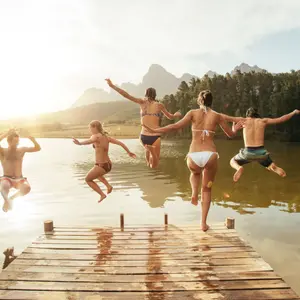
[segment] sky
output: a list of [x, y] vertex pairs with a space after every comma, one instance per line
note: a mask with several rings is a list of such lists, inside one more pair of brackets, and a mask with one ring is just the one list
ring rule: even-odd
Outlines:
[[128, 82], [139, 83], [151, 64], [159, 64], [178, 77], [187, 72], [201, 77], [208, 69], [224, 74], [243, 62], [261, 67], [271, 72], [284, 72], [293, 69], [300, 69], [300, 0], [205, 0], [70, 0], [0, 0], [0, 119], [34, 114], [42, 112], [61, 110], [70, 107], [86, 89], [94, 87], [107, 89], [104, 79], [109, 76], [116, 83]]

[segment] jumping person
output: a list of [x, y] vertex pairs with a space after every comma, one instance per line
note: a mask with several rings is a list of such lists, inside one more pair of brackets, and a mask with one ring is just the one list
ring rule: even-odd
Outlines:
[[266, 126], [271, 125], [277, 124], [285, 122], [289, 120], [295, 115], [300, 113], [299, 109], [287, 114], [282, 116], [278, 118], [261, 118], [256, 109], [251, 107], [247, 110], [246, 114], [246, 118], [232, 117], [224, 115], [224, 118], [229, 121], [236, 122], [243, 122], [243, 133], [245, 148], [241, 149], [239, 153], [232, 158], [230, 162], [231, 167], [235, 169], [236, 171], [233, 177], [234, 182], [237, 182], [240, 178], [244, 170], [243, 165], [256, 161], [261, 165], [269, 170], [274, 172], [280, 176], [285, 178], [286, 174], [285, 171], [274, 163], [271, 158], [264, 146], [264, 137]]
[[[181, 118], [181, 113], [179, 112], [172, 114], [167, 111], [163, 104], [156, 101], [156, 90], [153, 88], [149, 88], [146, 90], [145, 99], [137, 98], [130, 95], [127, 92], [113, 84], [110, 79], [106, 79], [109, 86], [120, 94], [124, 97], [140, 105], [141, 122], [147, 125], [147, 126], [157, 128], [159, 125], [159, 121], [163, 114], [169, 119], [173, 119], [177, 117]], [[160, 155], [160, 151], [161, 143], [160, 134], [154, 134], [148, 131], [147, 128], [142, 127], [142, 130], [140, 136], [140, 140], [145, 149], [145, 156], [147, 164], [150, 168], [155, 168], [158, 166]]]
[[89, 139], [81, 142], [80, 143], [77, 139], [73, 138], [73, 142], [77, 145], [89, 145], [93, 144], [93, 148], [95, 149], [95, 164], [93, 168], [89, 171], [85, 178], [86, 183], [95, 191], [100, 195], [99, 203], [104, 200], [107, 196], [105, 194], [94, 180], [97, 179], [105, 185], [107, 189], [107, 194], [111, 193], [113, 188], [104, 177], [104, 175], [110, 172], [112, 167], [112, 164], [108, 154], [109, 150], [109, 144], [115, 144], [121, 146], [128, 154], [131, 158], [136, 158], [136, 155], [129, 150], [125, 144], [118, 140], [111, 137], [107, 136], [107, 134], [103, 129], [102, 125], [99, 121], [95, 120], [89, 124], [89, 128], [92, 135]]
[[160, 128], [151, 128], [145, 124], [142, 125], [150, 131], [156, 133], [164, 133], [173, 130], [177, 130], [192, 123], [192, 140], [187, 158], [187, 164], [190, 171], [190, 181], [192, 189], [192, 204], [197, 205], [198, 203], [198, 194], [201, 177], [202, 174], [201, 202], [202, 208], [202, 230], [206, 231], [210, 228], [207, 224], [207, 218], [211, 201], [211, 191], [217, 170], [219, 154], [217, 153], [215, 144], [214, 143], [214, 135], [217, 125], [219, 125], [228, 137], [234, 136], [241, 123], [238, 123], [231, 129], [222, 115], [216, 112], [211, 109], [213, 98], [212, 93], [207, 90], [200, 92], [198, 100], [199, 109], [190, 110], [184, 117], [184, 118], [176, 123]]
[[[3, 175], [4, 176], [0, 177], [1, 193], [4, 200], [3, 211], [6, 212], [12, 209], [12, 201], [19, 196], [23, 196], [29, 193], [31, 189], [26, 177], [23, 177], [22, 166], [23, 162], [24, 154], [28, 152], [36, 152], [41, 150], [40, 146], [34, 137], [30, 136], [26, 130], [22, 130], [21, 134], [25, 137], [29, 139], [35, 145], [32, 147], [18, 147], [19, 141], [19, 135], [14, 128], [5, 133], [0, 136], [0, 141], [7, 137], [8, 148], [4, 148], [0, 146], [0, 158], [3, 170]], [[11, 188], [15, 188], [17, 192], [9, 197], [9, 193]]]

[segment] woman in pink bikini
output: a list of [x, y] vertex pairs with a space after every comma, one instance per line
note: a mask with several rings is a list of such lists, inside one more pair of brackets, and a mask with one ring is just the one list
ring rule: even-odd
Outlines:
[[151, 128], [143, 124], [149, 131], [156, 133], [165, 133], [172, 130], [177, 130], [192, 123], [192, 140], [187, 158], [187, 165], [191, 172], [190, 179], [192, 190], [192, 204], [197, 205], [198, 203], [198, 194], [201, 177], [202, 174], [201, 204], [202, 206], [202, 230], [206, 231], [210, 228], [207, 224], [207, 216], [209, 211], [211, 200], [211, 191], [217, 170], [219, 154], [218, 155], [214, 141], [214, 135], [216, 127], [219, 125], [228, 137], [233, 137], [242, 125], [241, 123], [235, 124], [231, 130], [223, 115], [212, 110], [211, 107], [213, 100], [212, 92], [206, 90], [199, 92], [198, 101], [199, 109], [190, 110], [184, 117], [184, 118], [176, 123], [160, 128]]
[[99, 203], [104, 200], [107, 196], [105, 194], [94, 180], [97, 179], [105, 185], [107, 189], [107, 194], [111, 193], [113, 188], [104, 177], [104, 175], [110, 172], [112, 167], [112, 164], [108, 154], [109, 148], [109, 144], [115, 144], [121, 146], [128, 154], [131, 158], [136, 158], [136, 155], [129, 150], [125, 144], [118, 140], [107, 136], [107, 133], [103, 129], [102, 125], [99, 121], [95, 120], [89, 124], [89, 128], [92, 135], [89, 139], [81, 142], [74, 138], [73, 139], [74, 144], [79, 145], [89, 145], [93, 144], [93, 148], [95, 149], [95, 164], [93, 168], [89, 171], [85, 178], [86, 183], [95, 191], [100, 195]]

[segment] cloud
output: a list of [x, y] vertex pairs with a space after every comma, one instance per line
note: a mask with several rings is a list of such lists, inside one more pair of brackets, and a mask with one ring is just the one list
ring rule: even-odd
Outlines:
[[[247, 48], [270, 35], [300, 27], [300, 19], [298, 15], [300, 8], [300, 1], [261, 0], [241, 1], [230, 0], [226, 1], [218, 0], [205, 1], [195, 0], [113, 0], [109, 1], [97, 0], [34, 0], [22, 1], [0, 1], [0, 32], [3, 45], [0, 50], [0, 78], [4, 83], [5, 95], [9, 95], [14, 85], [20, 86], [32, 97], [38, 97], [44, 90], [48, 91], [45, 103], [51, 102], [48, 108], [69, 105], [80, 95], [83, 90], [92, 86], [104, 86], [103, 77], [110, 76], [117, 82], [131, 81], [138, 82], [151, 63], [159, 63], [171, 72], [178, 76], [185, 72], [201, 75], [211, 67], [205, 56], [219, 56], [223, 53], [228, 53], [232, 56], [241, 57], [247, 55]], [[36, 89], [31, 82], [38, 83], [41, 88]]]

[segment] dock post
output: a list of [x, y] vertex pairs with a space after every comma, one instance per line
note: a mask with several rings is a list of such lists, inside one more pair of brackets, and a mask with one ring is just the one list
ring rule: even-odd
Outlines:
[[168, 214], [165, 213], [164, 216], [164, 223], [166, 227], [168, 224]]
[[124, 215], [122, 212], [120, 215], [120, 227], [123, 232], [124, 229]]
[[229, 229], [234, 229], [235, 227], [235, 219], [233, 218], [226, 218], [225, 224], [228, 230]]
[[54, 227], [53, 225], [53, 221], [51, 220], [47, 220], [45, 221], [44, 222], [44, 232], [46, 233], [53, 232]]

